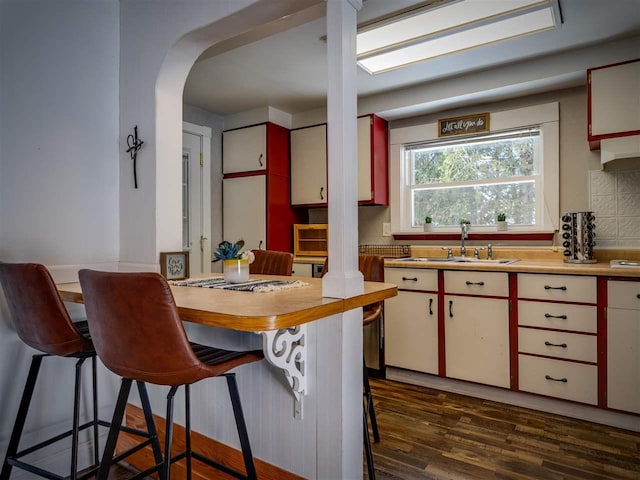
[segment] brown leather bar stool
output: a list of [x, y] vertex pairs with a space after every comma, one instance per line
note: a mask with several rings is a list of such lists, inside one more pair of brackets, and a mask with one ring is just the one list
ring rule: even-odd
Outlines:
[[[96, 363], [96, 356], [86, 322], [73, 323], [59, 295], [56, 286], [45, 266], [33, 263], [0, 263], [0, 280], [17, 333], [24, 343], [43, 353], [34, 354], [0, 475], [0, 480], [8, 480], [14, 466], [38, 476], [51, 479], [83, 479], [95, 474], [99, 462], [98, 425], [106, 426], [110, 425], [98, 419]], [[18, 449], [43, 358], [57, 356], [77, 359], [76, 366], [72, 429], [20, 451]], [[66, 478], [19, 459], [70, 436], [72, 441], [70, 473]], [[83, 363], [90, 358], [92, 362], [92, 420], [80, 425], [81, 376]], [[77, 465], [79, 432], [88, 428], [93, 429], [93, 464], [79, 475]], [[142, 446], [155, 442], [154, 451], [161, 460], [160, 446], [152, 424], [149, 433], [131, 430], [135, 434], [149, 438]], [[140, 394], [145, 411], [151, 412], [144, 385], [139, 385]]]
[[291, 276], [293, 264], [293, 254], [288, 252], [284, 252], [269, 250], [252, 250], [255, 257], [254, 261], [249, 266], [251, 274], [259, 274], [274, 275]]
[[[368, 371], [365, 359], [363, 355], [363, 378], [364, 412], [363, 414], [365, 454], [367, 462], [369, 480], [375, 480], [375, 472], [370, 440], [368, 432], [369, 419], [371, 422], [372, 430], [375, 444], [380, 441], [379, 431], [375, 411], [370, 385]], [[359, 270], [363, 275], [365, 281], [371, 281], [384, 282], [384, 258], [381, 256], [360, 254], [359, 257]], [[377, 302], [363, 307], [363, 328], [373, 323], [381, 317], [383, 309], [383, 302]], [[323, 265], [322, 276], [326, 274], [328, 270], [328, 258]]]
[[[157, 273], [116, 273], [81, 270], [79, 276], [93, 341], [99, 357], [107, 368], [123, 378], [97, 480], [106, 480], [110, 466], [132, 381], [136, 380], [170, 387], [167, 399], [164, 461], [140, 473], [146, 475], [157, 470], [164, 479], [169, 480], [171, 464], [185, 458], [187, 478], [191, 478], [191, 459], [193, 458], [238, 478], [257, 478], [234, 372], [227, 372], [240, 365], [263, 359], [262, 351], [235, 352], [190, 343], [179, 316], [171, 290], [165, 279]], [[202, 379], [224, 375], [229, 390], [246, 470], [245, 475], [190, 449], [190, 385]], [[173, 428], [173, 402], [176, 391], [183, 384], [185, 388], [186, 438], [186, 450], [177, 455], [171, 456]]]

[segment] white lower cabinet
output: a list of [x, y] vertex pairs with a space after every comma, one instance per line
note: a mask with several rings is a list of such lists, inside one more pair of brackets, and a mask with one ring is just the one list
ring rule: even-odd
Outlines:
[[417, 292], [399, 291], [398, 296], [385, 301], [385, 347], [385, 360], [387, 365], [438, 375], [438, 303], [437, 294]]
[[446, 376], [453, 378], [506, 388], [510, 388], [509, 333], [509, 304], [507, 299], [468, 297], [445, 295], [445, 342]]
[[520, 390], [524, 391], [593, 405], [597, 404], [597, 366], [586, 364], [520, 354], [519, 359], [519, 380]]
[[293, 262], [292, 276], [312, 277], [312, 264]]
[[607, 407], [631, 412], [640, 413], [640, 282], [608, 281], [607, 335]]

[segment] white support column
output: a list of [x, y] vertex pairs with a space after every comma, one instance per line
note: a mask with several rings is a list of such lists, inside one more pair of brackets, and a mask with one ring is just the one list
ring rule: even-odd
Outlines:
[[330, 259], [328, 274], [323, 278], [323, 296], [338, 298], [343, 298], [363, 292], [363, 278], [358, 269], [357, 248], [358, 242], [357, 177], [357, 113], [356, 60], [356, 13], [362, 4], [361, 0], [327, 0], [327, 50], [328, 72], [327, 106], [328, 130], [328, 221], [330, 226], [328, 247]]
[[[363, 278], [358, 269], [357, 149], [356, 28], [356, 12], [361, 6], [361, 0], [327, 0], [327, 45], [328, 79], [327, 107], [328, 115], [329, 258], [329, 273], [323, 279], [323, 296], [344, 298], [364, 292]], [[362, 479], [363, 472], [362, 455], [363, 436], [362, 407], [362, 309], [358, 308], [320, 321], [323, 327], [317, 329], [316, 347], [315, 384], [308, 387], [317, 393], [317, 440], [316, 479]]]

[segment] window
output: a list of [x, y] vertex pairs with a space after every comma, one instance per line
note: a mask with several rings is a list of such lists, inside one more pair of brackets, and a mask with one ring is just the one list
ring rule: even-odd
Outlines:
[[410, 206], [412, 227], [421, 227], [426, 216], [431, 216], [436, 227], [453, 227], [459, 225], [461, 219], [468, 219], [473, 226], [492, 226], [496, 224], [497, 213], [504, 211], [510, 224], [520, 226], [531, 226], [540, 223], [538, 218], [541, 209], [537, 202], [541, 197], [539, 190], [542, 180], [540, 176], [540, 129], [536, 127], [530, 129], [497, 133], [459, 140], [429, 142], [405, 146], [404, 153], [404, 170], [409, 173], [406, 192]]
[[432, 216], [434, 233], [459, 231], [459, 224], [462, 219], [468, 219], [476, 232], [496, 231], [497, 213], [505, 213], [511, 232], [548, 232], [557, 230], [559, 219], [559, 160], [558, 103], [554, 103], [491, 114], [492, 132], [478, 135], [444, 139], [437, 137], [437, 123], [392, 129], [390, 133], [390, 165], [391, 215], [393, 233], [421, 233], [425, 217]]

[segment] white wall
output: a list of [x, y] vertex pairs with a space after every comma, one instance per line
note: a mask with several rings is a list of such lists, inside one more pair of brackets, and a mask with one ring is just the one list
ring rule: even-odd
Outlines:
[[[117, 264], [119, 228], [118, 209], [118, 144], [119, 8], [117, 0], [90, 2], [79, 0], [1, 0], [0, 5], [0, 261], [39, 261], [51, 267], [57, 280], [73, 279], [78, 265], [112, 266]], [[0, 454], [3, 458], [32, 353], [17, 337], [7, 316], [4, 299], [0, 297], [0, 413]], [[72, 411], [73, 362], [65, 359], [46, 359], [43, 365], [43, 377], [47, 392], [37, 390], [26, 430], [28, 441], [40, 438], [51, 429], [70, 422]], [[111, 404], [110, 378], [103, 377], [102, 406]]]
[[87, 2], [65, 0], [61, 2], [4, 0], [0, 5], [0, 51], [2, 68], [0, 72], [0, 143], [2, 147], [0, 159], [0, 258], [7, 260], [32, 260], [51, 265], [67, 265], [118, 261], [118, 62], [119, 42], [117, 1]]

